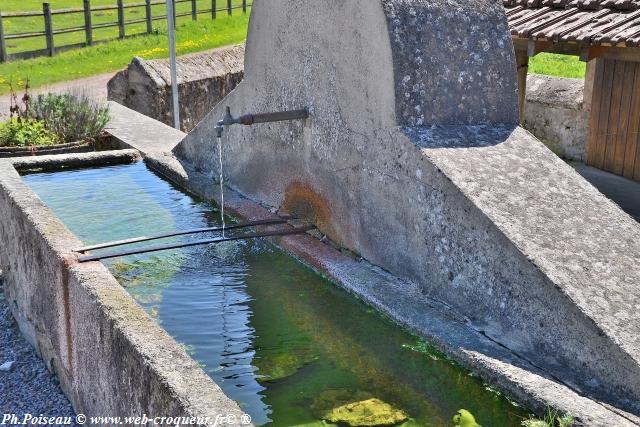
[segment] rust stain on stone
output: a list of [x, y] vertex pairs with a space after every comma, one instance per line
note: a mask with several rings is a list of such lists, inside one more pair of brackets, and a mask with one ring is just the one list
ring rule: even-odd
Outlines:
[[72, 371], [73, 361], [72, 353], [73, 343], [71, 328], [71, 314], [69, 288], [69, 270], [74, 260], [68, 258], [64, 258], [63, 261], [62, 275], [64, 315], [64, 323], [67, 355], [68, 367], [70, 373]]
[[335, 241], [337, 237], [334, 226], [332, 212], [326, 199], [313, 189], [311, 185], [297, 181], [291, 183], [286, 187], [285, 192], [284, 200], [280, 208], [280, 210], [296, 217], [307, 221], [315, 225], [319, 230]]

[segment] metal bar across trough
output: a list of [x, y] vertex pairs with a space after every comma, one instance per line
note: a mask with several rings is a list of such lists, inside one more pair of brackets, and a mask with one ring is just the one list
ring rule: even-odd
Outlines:
[[266, 237], [291, 235], [304, 233], [315, 228], [314, 226], [310, 225], [290, 230], [285, 230], [260, 233], [253, 233], [225, 238], [219, 238], [200, 240], [191, 242], [161, 245], [149, 247], [109, 253], [101, 255], [85, 255], [78, 258], [80, 263], [131, 255], [160, 251], [200, 245], [219, 243], [247, 239]]
[[74, 250], [74, 252], [84, 253], [88, 251], [126, 245], [141, 242], [166, 238], [184, 235], [211, 232], [223, 231], [242, 228], [246, 228], [261, 225], [272, 225], [283, 224], [290, 220], [295, 219], [292, 217], [284, 217], [276, 219], [260, 220], [235, 224], [223, 227], [218, 227], [198, 228], [159, 234], [148, 236], [144, 236], [121, 240], [108, 242], [82, 247]]

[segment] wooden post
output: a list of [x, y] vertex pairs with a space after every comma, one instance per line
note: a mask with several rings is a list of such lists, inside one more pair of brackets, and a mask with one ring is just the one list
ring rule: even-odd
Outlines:
[[151, 0], [145, 0], [145, 7], [146, 21], [147, 33], [151, 33], [153, 30], [152, 19], [152, 15]]
[[49, 56], [54, 56], [55, 50], [54, 45], [54, 41], [52, 23], [52, 16], [50, 7], [50, 3], [43, 3], [43, 12], [45, 32], [47, 51]]
[[232, 14], [232, 0], [227, 0], [227, 11], [229, 16], [233, 15]]
[[583, 94], [583, 110], [588, 113], [590, 112], [593, 99], [593, 94], [595, 78], [597, 64], [600, 59], [596, 58], [586, 63], [586, 71], [584, 87]]
[[90, 0], [83, 0], [84, 18], [85, 33], [86, 39], [86, 44], [89, 46], [93, 44], [92, 33], [92, 18], [91, 11]]
[[[603, 68], [605, 60], [597, 58], [586, 63], [586, 72], [583, 93], [583, 111], [587, 118], [586, 141], [585, 140], [586, 152], [585, 163], [589, 165], [597, 164], [595, 160], [600, 158], [600, 153], [598, 153], [598, 139], [596, 134], [598, 119], [595, 115], [600, 111], [591, 113], [593, 108], [600, 109], [598, 105], [594, 106], [594, 101], [597, 102], [594, 97], [597, 69], [599, 67]], [[603, 70], [600, 70], [601, 77]]]
[[1, 11], [0, 14], [0, 62], [6, 62], [8, 54], [7, 54], [5, 38]]
[[528, 69], [529, 58], [527, 51], [521, 50], [516, 50], [517, 73], [518, 85], [518, 101], [520, 124], [524, 123], [525, 116], [526, 100], [526, 89]]
[[217, 0], [213, 0], [211, 1], [212, 7], [211, 5], [212, 11], [212, 19], [216, 19], [217, 15]]
[[123, 39], [125, 36], [125, 30], [124, 13], [123, 0], [117, 0], [118, 14], [119, 39]]
[[242, 0], [242, 7], [243, 13], [245, 13], [246, 15], [247, 9], [247, 0]]
[[197, 9], [196, 0], [191, 0], [191, 11], [192, 19], [193, 21], [197, 20]]

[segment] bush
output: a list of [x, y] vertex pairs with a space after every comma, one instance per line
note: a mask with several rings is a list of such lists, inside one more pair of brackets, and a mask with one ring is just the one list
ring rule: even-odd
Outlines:
[[52, 145], [59, 142], [58, 136], [49, 130], [42, 121], [24, 118], [11, 118], [8, 122], [0, 123], [0, 146], [7, 146], [24, 147], [34, 145]]
[[44, 122], [48, 130], [56, 134], [62, 143], [80, 141], [95, 140], [100, 134], [110, 119], [108, 107], [96, 102], [84, 93], [76, 94], [49, 94], [39, 95], [31, 101], [27, 113], [30, 118]]

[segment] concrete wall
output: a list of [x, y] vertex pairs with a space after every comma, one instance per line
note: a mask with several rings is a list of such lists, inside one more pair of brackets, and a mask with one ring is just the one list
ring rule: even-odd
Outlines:
[[245, 61], [245, 79], [173, 151], [198, 172], [214, 177], [219, 173], [213, 127], [229, 105], [235, 115], [307, 107], [311, 117], [306, 121], [228, 128], [222, 143], [228, 184], [249, 198], [311, 220], [336, 243], [399, 276], [417, 282], [423, 294], [442, 301], [469, 320], [475, 328], [575, 388], [617, 406], [640, 413], [640, 339], [639, 288], [640, 229], [638, 225], [527, 132], [518, 127], [514, 53], [502, 6], [491, 0], [458, 1], [444, 0], [361, 0], [322, 7], [313, 0], [256, 0], [252, 12]]
[[240, 425], [240, 410], [165, 331], [160, 328], [134, 301], [100, 262], [79, 264], [72, 249], [82, 245], [23, 182], [8, 160], [0, 160], [0, 268], [3, 272], [6, 298], [23, 333], [58, 377], [62, 387], [77, 412], [90, 416], [209, 416], [212, 425], [217, 415], [235, 414], [237, 420], [223, 425]]
[[[190, 130], [225, 96], [243, 79], [243, 71], [244, 45], [238, 45], [182, 56], [177, 59], [181, 130]], [[171, 80], [168, 60], [145, 60], [135, 57], [127, 68], [114, 76], [108, 83], [108, 99], [119, 103], [173, 127], [173, 113], [171, 95]]]
[[527, 78], [527, 89], [524, 127], [549, 147], [555, 154], [564, 159], [583, 162], [586, 158], [586, 144], [589, 112], [585, 107], [583, 102], [584, 80], [530, 74]]

